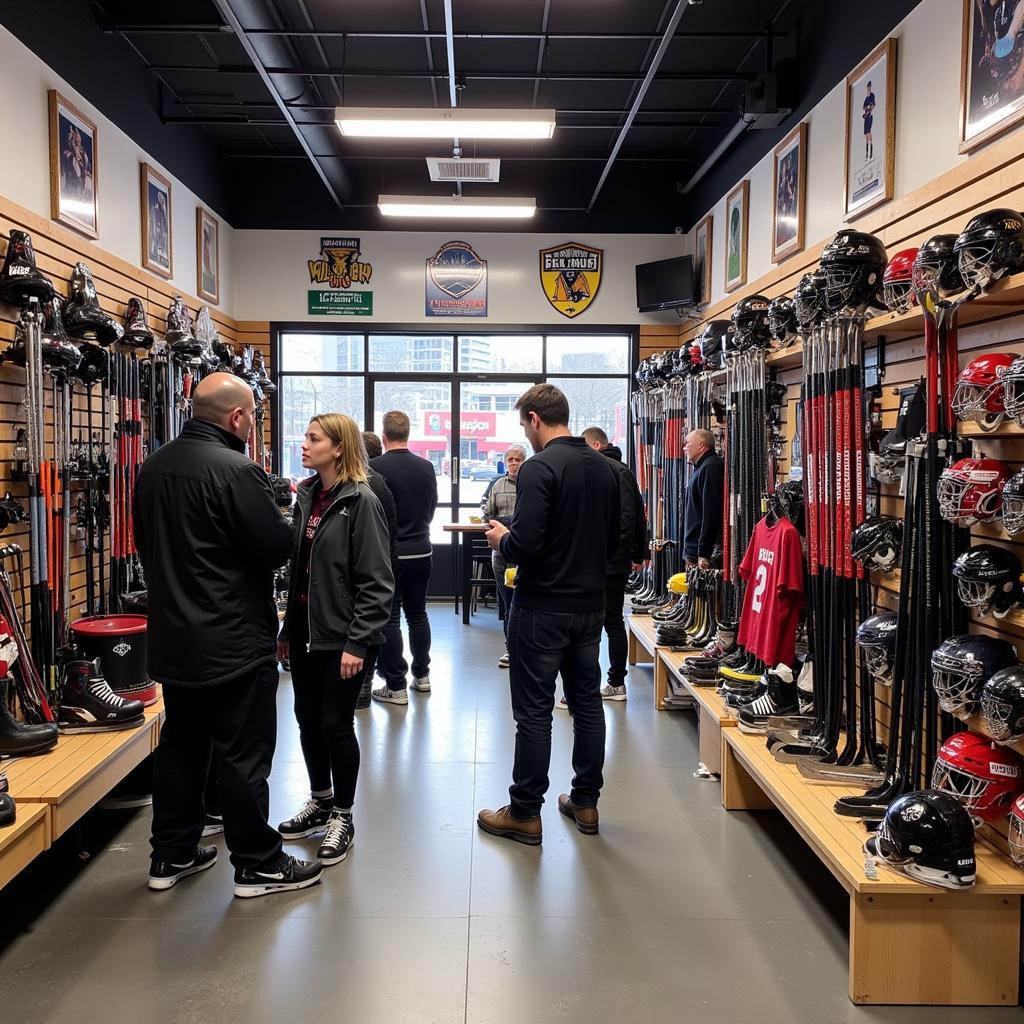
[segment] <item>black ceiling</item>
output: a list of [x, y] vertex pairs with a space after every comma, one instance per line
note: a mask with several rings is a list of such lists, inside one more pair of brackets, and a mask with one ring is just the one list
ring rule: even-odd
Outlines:
[[[332, 124], [335, 106], [449, 106], [445, 0], [148, 0], [27, 0], [2, 5], [0, 21], [165, 166], [237, 227], [364, 229], [416, 225], [385, 223], [375, 208], [379, 193], [446, 194], [452, 187], [429, 182], [424, 156], [451, 154], [445, 143], [405, 143], [342, 139]], [[916, 4], [876, 0], [841, 5], [799, 0], [708, 0], [687, 5], [613, 164], [607, 164], [679, 0], [452, 0], [455, 70], [461, 107], [555, 107], [558, 124], [554, 139], [542, 143], [468, 142], [465, 154], [502, 157], [501, 184], [464, 186], [468, 195], [536, 195], [540, 211], [526, 230], [668, 231], [691, 224]], [[780, 130], [747, 132], [688, 197], [677, 192], [737, 121], [738, 104], [747, 80], [784, 58], [796, 58], [798, 110]]]

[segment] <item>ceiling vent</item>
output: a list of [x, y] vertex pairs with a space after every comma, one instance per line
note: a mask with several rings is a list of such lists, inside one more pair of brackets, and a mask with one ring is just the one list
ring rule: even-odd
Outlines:
[[500, 159], [441, 157], [427, 157], [430, 180], [440, 182], [499, 182]]

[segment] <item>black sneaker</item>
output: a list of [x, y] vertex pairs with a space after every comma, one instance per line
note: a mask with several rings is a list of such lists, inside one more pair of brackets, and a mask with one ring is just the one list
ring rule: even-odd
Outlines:
[[300, 811], [292, 818], [280, 823], [278, 827], [279, 834], [285, 839], [298, 839], [317, 834], [326, 828], [332, 807], [329, 799], [323, 801], [311, 796]]
[[317, 859], [320, 864], [327, 866], [339, 863], [345, 859], [354, 841], [354, 827], [352, 815], [336, 809], [331, 812], [324, 838], [317, 852]]
[[237, 868], [235, 872], [234, 895], [240, 898], [252, 898], [274, 893], [304, 889], [319, 882], [324, 868], [320, 863], [301, 860], [291, 856], [286, 856], [277, 866], [271, 869]]
[[223, 816], [218, 814], [206, 813], [204, 828], [202, 832], [202, 837], [206, 837], [217, 834], [222, 834], [224, 830]]
[[218, 852], [215, 846], [198, 846], [192, 859], [186, 863], [180, 864], [168, 861], [152, 861], [149, 875], [148, 886], [151, 891], [163, 891], [171, 888], [181, 879], [208, 869], [216, 863]]

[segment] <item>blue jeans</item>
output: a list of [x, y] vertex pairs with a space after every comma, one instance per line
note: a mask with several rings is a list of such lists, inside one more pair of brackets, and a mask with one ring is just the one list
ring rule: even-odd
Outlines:
[[579, 806], [596, 807], [602, 786], [605, 748], [605, 721], [600, 693], [601, 677], [599, 646], [605, 615], [603, 609], [585, 612], [553, 612], [522, 608], [514, 598], [509, 618], [510, 685], [512, 710], [516, 725], [516, 742], [510, 805], [514, 816], [522, 818], [539, 815], [549, 783], [552, 720], [557, 676], [561, 673], [567, 701], [573, 712], [574, 740], [572, 759], [574, 774], [570, 797]]

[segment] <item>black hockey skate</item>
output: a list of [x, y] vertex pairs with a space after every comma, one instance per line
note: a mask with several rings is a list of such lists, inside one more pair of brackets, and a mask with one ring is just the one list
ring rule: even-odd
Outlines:
[[129, 299], [125, 317], [123, 342], [134, 347], [150, 349], [154, 343], [154, 335], [149, 325], [144, 305], [140, 299], [133, 297]]
[[13, 824], [16, 819], [16, 805], [13, 797], [9, 794], [8, 781], [5, 774], [0, 773], [0, 828]]
[[136, 728], [144, 723], [144, 704], [137, 700], [126, 700], [115, 694], [102, 674], [98, 658], [92, 662], [84, 660], [71, 661], [65, 666], [61, 708], [58, 716], [61, 732], [104, 732]]
[[766, 734], [769, 719], [773, 717], [794, 714], [799, 710], [797, 687], [788, 668], [782, 666], [785, 670], [785, 674], [772, 670], [765, 673], [766, 685], [765, 692], [738, 709], [738, 727], [742, 732], [750, 734]]
[[91, 272], [85, 263], [77, 262], [74, 268], [70, 282], [69, 299], [64, 312], [65, 327], [72, 338], [107, 346], [120, 340], [124, 331], [121, 325], [100, 307], [98, 296]]
[[5, 699], [7, 687], [11, 685], [11, 678], [7, 677], [0, 685], [0, 757], [22, 756], [45, 753], [56, 745], [59, 737], [58, 729], [56, 723], [29, 724], [14, 718]]
[[0, 270], [0, 301], [16, 306], [24, 306], [30, 298], [36, 298], [41, 304], [49, 301], [55, 293], [52, 283], [38, 271], [32, 242], [30, 237], [26, 232], [12, 228], [3, 266]]

